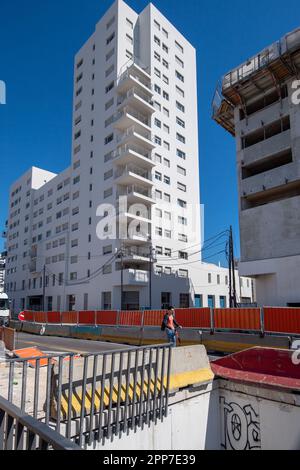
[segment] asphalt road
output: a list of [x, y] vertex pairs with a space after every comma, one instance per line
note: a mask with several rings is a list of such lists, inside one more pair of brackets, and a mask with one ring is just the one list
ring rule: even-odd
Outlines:
[[29, 347], [36, 346], [45, 353], [52, 352], [67, 352], [74, 353], [101, 352], [113, 350], [126, 349], [130, 348], [130, 346], [113, 343], [96, 341], [83, 340], [79, 339], [48, 336], [33, 335], [21, 332], [16, 332], [16, 349], [19, 349]]

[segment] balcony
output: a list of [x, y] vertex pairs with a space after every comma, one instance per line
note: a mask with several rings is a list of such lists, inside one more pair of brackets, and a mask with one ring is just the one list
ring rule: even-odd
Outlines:
[[153, 196], [153, 194], [152, 190], [147, 188], [136, 185], [130, 185], [132, 186], [122, 187], [117, 191], [117, 197], [123, 196], [127, 196], [128, 203], [132, 204], [137, 203], [144, 203], [155, 204], [156, 202]]
[[146, 168], [151, 169], [156, 165], [154, 160], [150, 151], [147, 151], [141, 147], [136, 146], [127, 144], [122, 146], [117, 149], [113, 156], [113, 163], [118, 165], [118, 164], [122, 163], [126, 165], [131, 163], [137, 166], [141, 165]]
[[153, 187], [152, 177], [151, 173], [144, 169], [131, 165], [125, 165], [127, 166], [117, 168], [114, 173], [114, 177], [117, 184], [125, 185], [129, 185], [137, 183], [140, 184], [144, 184]]
[[126, 69], [123, 73], [122, 70], [118, 79], [117, 92], [122, 93], [127, 92], [130, 88], [137, 87], [150, 96], [154, 95], [153, 94], [151, 83], [151, 77], [136, 61], [126, 66]]
[[118, 112], [115, 116], [115, 120], [114, 127], [119, 130], [123, 131], [134, 126], [137, 132], [151, 132], [151, 128], [149, 125], [149, 121], [148, 117], [132, 108], [128, 107], [124, 107], [123, 109]]
[[152, 99], [148, 95], [135, 87], [118, 97], [117, 104], [119, 106], [132, 106], [140, 111], [140, 112], [154, 114], [155, 110]]
[[[147, 286], [149, 281], [149, 275], [148, 271], [143, 270], [127, 269], [123, 271], [123, 286], [130, 285], [143, 286]], [[121, 285], [121, 281], [117, 279], [115, 286], [119, 286]]]
[[132, 246], [130, 247], [125, 249], [124, 251], [123, 262], [128, 264], [129, 263], [149, 263], [150, 259], [150, 249], [146, 250], [144, 246]]
[[133, 126], [128, 129], [123, 133], [117, 137], [117, 143], [121, 145], [130, 143], [136, 146], [141, 147], [141, 146], [146, 149], [150, 151], [156, 147], [156, 145], [152, 136], [151, 132], [149, 132], [138, 130]]

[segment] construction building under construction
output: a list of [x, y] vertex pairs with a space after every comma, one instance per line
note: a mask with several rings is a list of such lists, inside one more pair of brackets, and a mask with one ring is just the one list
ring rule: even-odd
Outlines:
[[258, 303], [262, 305], [279, 305], [300, 306], [300, 105], [300, 27], [287, 35], [224, 76], [221, 85], [217, 88], [213, 103], [213, 119], [236, 138], [241, 250], [240, 274], [255, 277], [256, 281]]

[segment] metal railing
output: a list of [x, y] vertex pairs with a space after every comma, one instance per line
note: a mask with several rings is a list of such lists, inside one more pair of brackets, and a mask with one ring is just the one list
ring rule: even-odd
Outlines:
[[136, 95], [148, 104], [152, 106], [153, 106], [153, 100], [146, 94], [134, 87], [133, 87], [124, 94], [123, 94], [118, 97], [117, 104], [118, 106], [122, 104], [125, 100]]
[[127, 165], [123, 166], [119, 166], [117, 170], [114, 173], [114, 179], [118, 178], [122, 176], [126, 176], [130, 173], [134, 173], [133, 174], [141, 177], [150, 181], [152, 181], [152, 177], [151, 173], [146, 170], [135, 165]]
[[130, 429], [136, 429], [152, 422], [156, 423], [168, 415], [168, 401], [171, 359], [170, 344], [164, 345], [141, 347], [77, 356], [73, 354], [59, 354], [28, 358], [8, 359], [5, 367], [0, 369], [0, 394], [7, 397], [8, 402], [18, 405], [22, 416], [26, 413], [46, 426], [54, 428], [56, 432], [73, 441], [81, 447], [91, 445], [96, 440], [100, 442], [115, 435], [119, 436]]
[[128, 137], [135, 136], [141, 137], [153, 143], [155, 143], [155, 142], [154, 138], [150, 132], [139, 130], [136, 129], [135, 126], [133, 126], [129, 128], [124, 132], [118, 136], [117, 137], [117, 143], [121, 142]]
[[136, 146], [132, 144], [126, 144], [122, 146], [118, 148], [118, 149], [114, 154], [112, 158], [112, 159], [117, 158], [119, 158], [131, 151], [136, 153], [140, 155], [145, 158], [150, 159], [148, 160], [154, 161], [154, 159], [151, 153], [152, 152], [148, 152], [144, 149], [142, 147]]
[[16, 406], [0, 396], [0, 450], [80, 450], [79, 446], [62, 436], [45, 424], [24, 413]]
[[116, 122], [117, 121], [128, 114], [130, 116], [136, 119], [142, 123], [144, 125], [150, 127], [148, 117], [141, 113], [137, 111], [130, 107], [126, 106], [121, 110], [116, 113], [114, 117], [114, 121]]

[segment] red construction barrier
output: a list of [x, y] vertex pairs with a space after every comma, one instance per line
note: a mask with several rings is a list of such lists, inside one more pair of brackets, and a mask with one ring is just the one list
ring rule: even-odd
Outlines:
[[275, 332], [296, 334], [300, 334], [300, 308], [288, 308], [284, 307], [280, 308], [274, 307], [264, 307], [264, 326], [266, 332]]
[[260, 308], [237, 308], [235, 309], [226, 308], [222, 309], [214, 309], [214, 325], [216, 329], [244, 330], [259, 330], [259, 332], [261, 328], [260, 323]]
[[175, 309], [175, 316], [176, 320], [182, 327], [189, 328], [205, 328], [210, 329], [210, 308], [187, 308], [185, 309]]
[[61, 315], [61, 323], [64, 324], [77, 324], [77, 312], [75, 311], [70, 311], [66, 312], [62, 312]]
[[110, 310], [103, 310], [101, 311], [96, 311], [96, 324], [99, 325], [116, 325], [117, 323], [117, 317], [118, 313], [115, 309], [114, 311]]
[[60, 312], [56, 311], [57, 312], [47, 312], [47, 323], [61, 324], [61, 316]]
[[162, 310], [151, 310], [147, 311], [148, 310], [144, 311], [144, 326], [160, 326], [162, 323], [163, 318], [166, 311]]
[[141, 326], [142, 324], [142, 311], [122, 311], [120, 312], [119, 321], [119, 325], [126, 326]]
[[47, 323], [47, 312], [34, 312], [34, 316], [35, 322], [40, 323]]
[[95, 318], [96, 312], [94, 311], [79, 311], [78, 314], [78, 323], [81, 324], [91, 324], [95, 325]]
[[33, 322], [34, 320], [34, 312], [32, 311], [25, 311], [23, 312], [24, 316], [24, 321]]

